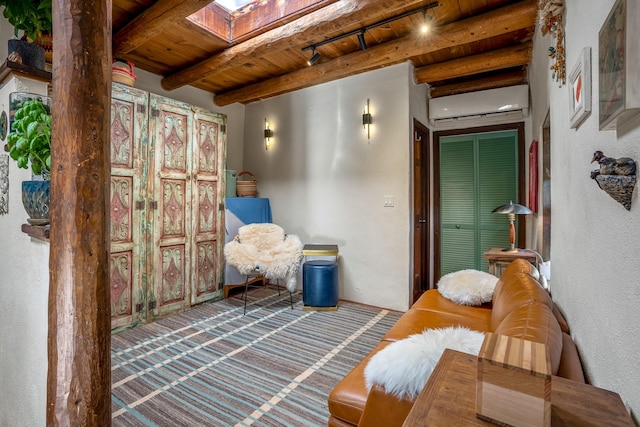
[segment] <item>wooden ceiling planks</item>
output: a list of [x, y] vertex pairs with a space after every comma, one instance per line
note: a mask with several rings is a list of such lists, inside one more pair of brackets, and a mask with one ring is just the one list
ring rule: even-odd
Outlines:
[[[480, 54], [531, 41], [538, 9], [536, 0], [440, 0], [438, 6], [426, 12], [432, 28], [425, 42], [417, 42], [423, 49], [415, 49], [402, 40], [409, 38], [419, 40], [417, 32], [424, 19], [420, 12], [366, 31], [364, 35], [368, 49], [362, 52], [356, 34], [318, 47], [323, 58], [313, 68], [305, 65], [312, 51], [301, 51], [303, 47], [335, 37], [430, 3], [424, 0], [326, 0], [319, 3], [312, 0], [292, 0], [276, 5], [275, 0], [259, 0], [237, 12], [231, 12], [228, 19], [248, 33], [231, 42], [220, 34], [211, 34], [210, 27], [225, 22], [225, 15], [212, 13], [213, 8], [224, 9], [214, 4], [207, 6], [190, 17], [183, 17], [163, 27], [160, 34], [143, 37], [144, 41], [124, 56], [139, 68], [164, 76], [162, 82], [164, 89], [171, 90], [187, 84], [216, 94], [216, 101], [249, 102], [326, 81], [327, 76], [334, 79], [408, 60], [418, 68], [439, 64], [445, 68], [454, 66], [459, 58]], [[135, 19], [159, 2], [174, 8], [187, 3], [194, 4], [202, 0], [114, 0], [112, 9], [115, 35]], [[450, 24], [490, 13], [494, 13], [503, 30], [497, 32], [483, 27], [457, 34], [451, 32]], [[461, 90], [472, 91], [474, 77], [454, 68], [447, 78], [430, 83], [445, 87], [446, 91]], [[488, 67], [476, 72], [479, 87], [488, 85], [492, 74], [514, 73], [513, 67], [492, 70]], [[526, 26], [508, 27], [509, 15], [514, 8], [522, 9], [527, 18]], [[387, 49], [394, 46], [405, 51], [390, 56]], [[255, 91], [260, 88], [266, 89], [262, 94]], [[354, 70], [353, 62], [361, 62]], [[119, 50], [114, 43], [114, 53]]]

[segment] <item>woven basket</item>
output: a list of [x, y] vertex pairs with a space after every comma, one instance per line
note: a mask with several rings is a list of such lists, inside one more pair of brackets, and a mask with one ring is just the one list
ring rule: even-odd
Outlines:
[[133, 87], [136, 79], [134, 72], [134, 66], [131, 62], [119, 59], [114, 59], [112, 66], [112, 81], [118, 83]]
[[[251, 172], [245, 171], [236, 174], [236, 193], [238, 197], [256, 197], [257, 193], [257, 182], [254, 175]], [[241, 180], [240, 177], [244, 174], [250, 175], [250, 180]]]

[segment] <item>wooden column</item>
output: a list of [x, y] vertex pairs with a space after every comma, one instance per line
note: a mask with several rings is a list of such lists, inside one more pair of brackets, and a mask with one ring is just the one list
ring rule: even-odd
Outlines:
[[111, 39], [111, 0], [53, 0], [53, 125], [52, 150], [49, 311], [47, 401], [46, 417], [48, 426], [109, 426], [111, 422], [110, 333], [110, 309], [108, 279], [108, 247], [109, 142]]

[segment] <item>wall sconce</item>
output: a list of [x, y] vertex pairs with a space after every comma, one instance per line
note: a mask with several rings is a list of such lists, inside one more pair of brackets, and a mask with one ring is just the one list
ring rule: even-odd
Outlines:
[[274, 136], [274, 132], [273, 131], [270, 127], [268, 120], [265, 117], [264, 124], [264, 133], [265, 145], [265, 149], [268, 150], [270, 145], [270, 139]]
[[514, 223], [516, 215], [527, 214], [532, 214], [533, 212], [528, 208], [524, 206], [519, 204], [514, 204], [511, 200], [510, 203], [500, 206], [496, 208], [492, 211], [494, 213], [507, 214], [509, 222], [509, 234], [510, 248], [506, 249], [503, 249], [503, 251], [508, 252], [518, 252], [519, 250], [515, 248], [515, 241], [516, 235]]
[[370, 112], [370, 101], [368, 98], [366, 104], [362, 117], [362, 122], [363, 126], [367, 133], [367, 139], [370, 140], [370, 129], [372, 122], [372, 115]]

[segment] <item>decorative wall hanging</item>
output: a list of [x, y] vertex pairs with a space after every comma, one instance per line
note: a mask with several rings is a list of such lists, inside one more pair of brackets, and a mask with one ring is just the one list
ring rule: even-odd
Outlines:
[[569, 76], [569, 92], [570, 100], [569, 104], [570, 110], [570, 128], [578, 128], [590, 113], [592, 108], [591, 93], [591, 47], [584, 47], [578, 60]]
[[543, 36], [550, 32], [556, 42], [554, 46], [549, 47], [549, 55], [554, 61], [550, 68], [552, 71], [552, 78], [556, 80], [560, 86], [564, 85], [566, 80], [565, 43], [563, 20], [564, 11], [565, 7], [564, 0], [539, 0], [538, 8], [541, 32]]
[[596, 151], [593, 156], [591, 163], [598, 162], [599, 168], [591, 172], [591, 178], [596, 180], [598, 186], [608, 194], [615, 200], [620, 203], [628, 210], [630, 210], [633, 191], [636, 183], [636, 164], [633, 159], [625, 157], [617, 158], [618, 159], [605, 156], [602, 151]]
[[640, 7], [637, 0], [617, 0], [602, 26], [599, 32], [599, 130], [616, 130], [618, 125], [627, 121], [640, 112], [640, 96], [638, 87], [640, 64], [640, 51], [635, 47], [638, 35], [637, 31], [640, 24]]
[[530, 210], [535, 214], [538, 210], [538, 140], [533, 140], [530, 147], [529, 154], [529, 195], [528, 206]]
[[8, 214], [9, 180], [9, 156], [3, 153], [0, 157], [0, 215]]

